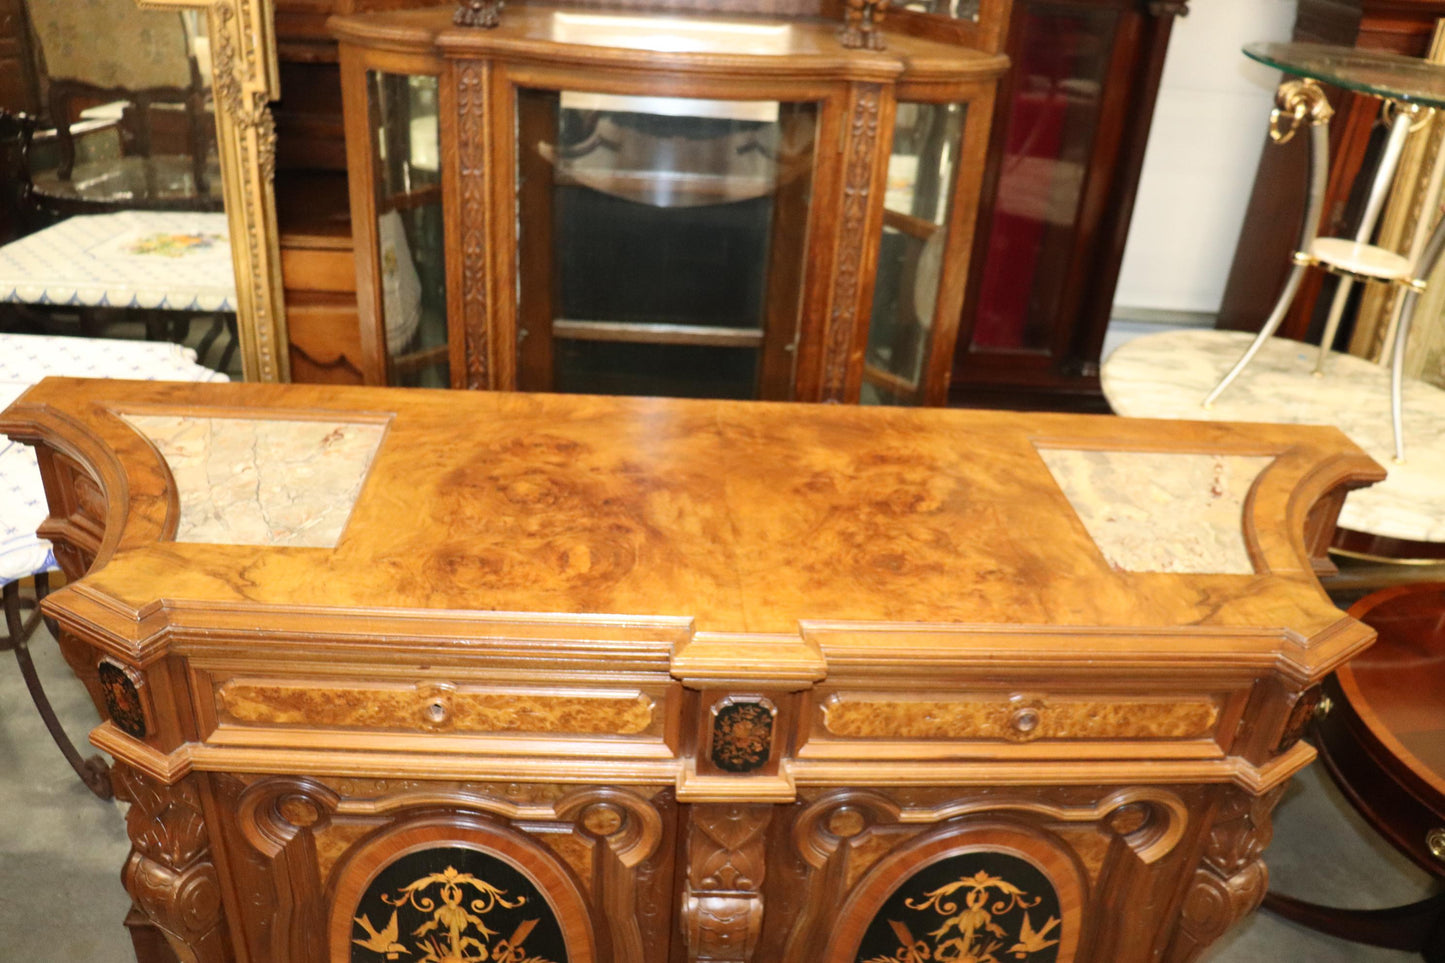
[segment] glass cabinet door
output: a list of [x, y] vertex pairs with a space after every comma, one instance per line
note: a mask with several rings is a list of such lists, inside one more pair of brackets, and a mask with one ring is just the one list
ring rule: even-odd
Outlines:
[[966, 106], [962, 104], [898, 103], [888, 171], [878, 263], [861, 395], [863, 403], [921, 404], [940, 287], [944, 274], [949, 222]]
[[523, 89], [518, 92], [518, 389], [741, 398], [788, 398], [791, 391], [812, 180], [817, 106], [811, 103], [708, 100]]
[[368, 106], [371, 113], [373, 183], [380, 282], [378, 311], [382, 318], [388, 384], [415, 387], [447, 387], [449, 383], [443, 223], [438, 116], [438, 77], [368, 71]]

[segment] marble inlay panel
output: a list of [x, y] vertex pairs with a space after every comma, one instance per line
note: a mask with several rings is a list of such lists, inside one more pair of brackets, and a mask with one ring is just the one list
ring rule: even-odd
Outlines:
[[334, 547], [339, 540], [386, 428], [384, 424], [311, 420], [276, 420], [123, 414], [126, 421], [147, 437], [163, 456], [176, 483], [180, 512], [176, 542], [307, 547]]
[[1204, 574], [1249, 574], [1254, 572], [1243, 535], [1243, 504], [1255, 479], [1273, 459], [1269, 456], [1253, 456], [1039, 448], [1039, 453], [1100, 551], [1115, 569], [1126, 571]]
[[1280, 338], [1269, 339], [1251, 364], [1209, 410], [1202, 407], [1202, 400], [1254, 338], [1249, 333], [1211, 330], [1181, 330], [1140, 337], [1119, 347], [1102, 366], [1102, 387], [1113, 410], [1123, 416], [1198, 420], [1335, 425], [1389, 471], [1386, 481], [1349, 494], [1339, 519], [1341, 527], [1365, 533], [1421, 541], [1445, 543], [1445, 390], [1408, 378], [1403, 389], [1406, 463], [1394, 463], [1388, 369], [1353, 356], [1331, 352], [1324, 377], [1311, 376], [1316, 347]]

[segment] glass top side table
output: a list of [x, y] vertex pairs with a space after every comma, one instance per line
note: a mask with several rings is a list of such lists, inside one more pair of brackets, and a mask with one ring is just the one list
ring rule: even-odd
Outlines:
[[[1270, 139], [1285, 144], [1307, 123], [1310, 130], [1309, 188], [1307, 208], [1291, 271], [1279, 297], [1255, 340], [1204, 400], [1207, 409], [1240, 374], [1279, 327], [1309, 267], [1320, 267], [1339, 276], [1314, 372], [1320, 374], [1356, 280], [1398, 285], [1405, 290], [1392, 348], [1391, 408], [1396, 462], [1404, 462], [1402, 396], [1404, 351], [1417, 301], [1445, 247], [1445, 218], [1441, 220], [1405, 255], [1370, 243], [1406, 142], [1415, 126], [1436, 109], [1445, 108], [1445, 66], [1399, 55], [1304, 43], [1262, 43], [1244, 47], [1245, 56], [1285, 72], [1271, 118]], [[1329, 169], [1328, 125], [1333, 112], [1319, 81], [1384, 99], [1391, 129], [1354, 238], [1317, 237]]]

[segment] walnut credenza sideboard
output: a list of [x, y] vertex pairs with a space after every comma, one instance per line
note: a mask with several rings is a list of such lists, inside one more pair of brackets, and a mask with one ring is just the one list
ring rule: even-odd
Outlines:
[[63, 649], [105, 716], [91, 740], [113, 755], [134, 848], [123, 872], [139, 944], [203, 963], [441, 961], [859, 963], [914, 960], [1131, 961], [1192, 959], [1262, 897], [1271, 806], [1313, 750], [1298, 741], [1322, 678], [1374, 637], [1331, 605], [1315, 581], [1344, 495], [1383, 472], [1336, 430], [957, 411], [263, 385], [182, 385], [47, 379], [0, 416], [0, 429], [37, 447], [52, 511], [44, 529], [72, 581], [46, 601]]

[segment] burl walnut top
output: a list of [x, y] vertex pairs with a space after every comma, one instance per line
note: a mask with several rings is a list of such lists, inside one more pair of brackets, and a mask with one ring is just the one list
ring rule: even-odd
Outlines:
[[98, 563], [76, 590], [100, 607], [141, 618], [154, 609], [285, 607], [530, 613], [569, 618], [584, 614], [661, 618], [702, 632], [788, 634], [847, 623], [960, 623], [1105, 628], [1218, 627], [1220, 636], [1287, 629], [1305, 640], [1342, 620], [1316, 583], [1311, 555], [1323, 553], [1342, 491], [1383, 477], [1379, 467], [1335, 429], [1134, 420], [1104, 417], [546, 395], [259, 385], [192, 385], [47, 379], [0, 416], [0, 431], [68, 453], [95, 476], [104, 492], [105, 536]]

